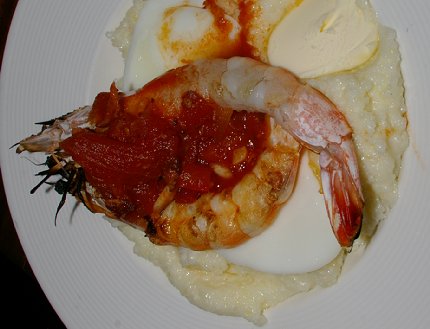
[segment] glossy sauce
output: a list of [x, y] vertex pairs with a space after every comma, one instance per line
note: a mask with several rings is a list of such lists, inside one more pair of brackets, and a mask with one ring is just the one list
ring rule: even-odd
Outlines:
[[237, 112], [220, 108], [214, 102], [204, 99], [196, 92], [190, 91], [183, 94], [181, 112], [173, 116], [167, 114], [154, 102], [150, 102], [133, 114], [124, 111], [124, 102], [125, 96], [117, 91], [114, 85], [109, 93], [102, 93], [97, 96], [89, 120], [97, 126], [95, 130], [76, 130], [70, 138], [62, 142], [61, 147], [78, 163], [83, 167], [86, 178], [106, 202], [106, 206], [118, 217], [130, 219], [142, 218], [152, 213], [155, 202], [165, 187], [169, 186], [174, 192], [174, 200], [180, 203], [192, 203], [202, 194], [230, 189], [247, 173], [251, 171], [261, 153], [265, 149], [269, 131], [268, 120], [264, 115], [244, 112]]

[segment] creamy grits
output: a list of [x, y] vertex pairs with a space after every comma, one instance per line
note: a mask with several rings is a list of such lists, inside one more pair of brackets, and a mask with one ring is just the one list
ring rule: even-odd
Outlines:
[[[366, 202], [362, 232], [354, 247], [352, 254], [367, 244], [381, 220], [385, 219], [398, 198], [398, 181], [404, 152], [408, 145], [407, 123], [403, 81], [400, 66], [400, 56], [395, 31], [387, 27], [379, 26], [379, 43], [376, 51], [371, 58], [359, 67], [345, 72], [327, 75], [307, 80], [307, 82], [327, 95], [346, 116], [354, 131], [354, 142], [357, 150], [364, 195]], [[264, 315], [264, 311], [296, 294], [306, 292], [317, 286], [326, 287], [335, 284], [340, 273], [346, 255], [343, 251], [331, 262], [316, 271], [294, 275], [278, 275], [265, 273], [232, 264], [215, 251], [196, 252], [169, 246], [157, 246], [150, 243], [144, 233], [121, 223], [117, 227], [135, 244], [133, 252], [160, 267], [165, 273], [171, 283], [192, 303], [205, 310], [218, 314], [242, 317], [258, 325], [263, 325], [267, 320]], [[268, 41], [275, 25], [284, 16], [294, 9], [301, 1], [285, 1], [261, 0], [258, 13], [250, 25], [250, 30], [254, 36], [252, 42], [260, 59], [268, 62], [267, 49]], [[144, 4], [145, 0], [134, 0], [134, 4], [117, 30], [109, 34], [114, 46], [119, 48], [126, 57], [135, 23]], [[232, 2], [226, 1], [226, 7], [232, 6]], [[362, 6], [364, 1], [356, 0]]]

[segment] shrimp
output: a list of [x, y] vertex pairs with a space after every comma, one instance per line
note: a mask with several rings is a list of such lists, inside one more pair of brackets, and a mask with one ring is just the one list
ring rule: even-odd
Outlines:
[[[151, 213], [131, 220], [122, 214], [119, 219], [144, 230], [153, 243], [182, 246], [197, 250], [231, 247], [237, 245], [258, 234], [271, 224], [279, 207], [287, 200], [294, 186], [301, 146], [319, 154], [322, 187], [328, 216], [335, 236], [342, 247], [350, 247], [360, 232], [364, 204], [357, 161], [352, 138], [352, 131], [345, 117], [329, 99], [317, 90], [303, 83], [285, 69], [270, 66], [252, 59], [241, 57], [234, 57], [229, 59], [205, 59], [171, 70], [129, 95], [120, 94], [113, 85], [111, 89], [106, 116], [101, 127], [94, 127], [94, 117], [104, 116], [93, 109], [88, 116], [88, 122], [78, 124], [95, 130], [106, 129], [117, 115], [112, 109], [112, 104], [120, 108], [123, 113], [137, 118], [145, 115], [149, 108], [161, 109], [165, 118], [179, 118], [184, 112], [183, 96], [192, 93], [226, 111], [230, 110], [262, 113], [271, 117], [270, 141], [253, 168], [230, 190], [203, 193], [191, 203], [182, 203], [174, 200], [175, 189], [168, 183], [157, 197]], [[57, 120], [38, 135], [20, 141], [17, 151], [43, 151], [52, 152], [52, 147], [62, 155], [69, 139], [61, 137], [71, 135], [63, 129], [76, 128], [73, 124], [63, 124], [76, 114]], [[81, 189], [80, 198], [93, 212], [103, 212], [110, 217], [118, 217], [118, 208], [129, 206], [107, 198], [96, 191], [86, 182]], [[78, 167], [82, 166], [85, 173], [85, 165], [74, 158]], [[40, 135], [49, 135], [45, 139]]]

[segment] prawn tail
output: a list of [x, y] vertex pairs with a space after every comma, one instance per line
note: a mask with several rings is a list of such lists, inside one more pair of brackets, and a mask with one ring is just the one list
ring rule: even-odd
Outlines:
[[323, 150], [320, 154], [321, 178], [325, 201], [326, 206], [332, 229], [339, 243], [343, 247], [351, 247], [355, 239], [359, 236], [362, 224], [364, 202], [358, 177], [358, 170], [355, 166], [356, 162], [351, 160], [344, 154], [344, 158], [339, 158], [336, 154]]

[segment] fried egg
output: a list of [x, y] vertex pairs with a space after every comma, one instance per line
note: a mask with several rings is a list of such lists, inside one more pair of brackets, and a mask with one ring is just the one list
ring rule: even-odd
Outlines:
[[[125, 91], [136, 89], [168, 70], [188, 63], [199, 58], [216, 57], [222, 55], [226, 49], [233, 49], [240, 34], [240, 24], [226, 14], [225, 18], [232, 26], [227, 36], [217, 27], [217, 19], [210, 10], [204, 8], [203, 1], [168, 0], [164, 1], [148, 0], [143, 7], [136, 25], [125, 61], [125, 67], [122, 86]], [[260, 271], [272, 273], [304, 273], [319, 269], [337, 256], [340, 249], [330, 226], [323, 198], [319, 191], [319, 185], [307, 163], [304, 155], [293, 195], [282, 208], [272, 226], [258, 236], [235, 248], [217, 251], [230, 262]], [[295, 23], [297, 12], [302, 18], [315, 19], [315, 13], [312, 9], [311, 0], [305, 0], [283, 16], [268, 39], [268, 58], [276, 64], [285, 52], [285, 47], [275, 47], [284, 38], [291, 38], [296, 30], [287, 26], [292, 19]], [[326, 31], [337, 26], [336, 16], [346, 10], [350, 16], [355, 14], [349, 5], [333, 7], [330, 1], [324, 1], [320, 5], [325, 13]], [[346, 33], [354, 33], [356, 40], [367, 40], [363, 34], [370, 34], [368, 46], [370, 57], [376, 36], [369, 31], [370, 27], [365, 25], [361, 34], [351, 27]], [[320, 62], [316, 68], [314, 61], [308, 61], [308, 67], [299, 68], [306, 72], [311, 71], [313, 76], [326, 73], [327, 62]], [[291, 59], [278, 63], [290, 70], [294, 68]], [[303, 57], [313, 57], [310, 53], [312, 46], [307, 48], [302, 46], [304, 52]], [[348, 63], [344, 67], [337, 65], [335, 70], [350, 69], [352, 64]], [[362, 55], [353, 65], [359, 65], [366, 55]], [[336, 58], [331, 58], [332, 62], [339, 63]], [[349, 35], [343, 35], [342, 38], [348, 39]], [[358, 23], [364, 22], [357, 18]]]
[[[305, 160], [302, 160], [300, 172], [293, 195], [282, 208], [276, 220], [269, 229], [238, 247], [229, 249], [222, 249], [217, 251], [230, 262], [264, 272], [279, 273], [301, 273], [315, 270], [325, 265], [336, 257], [340, 249], [331, 229], [325, 208], [323, 197], [319, 192], [319, 186]], [[203, 1], [191, 1], [171, 0], [163, 1], [149, 0], [145, 4], [137, 22], [125, 63], [123, 82], [125, 90], [137, 89], [169, 69], [183, 65], [195, 59], [213, 56], [226, 42], [218, 42], [217, 30], [212, 13], [203, 7]], [[228, 16], [234, 27], [228, 36], [232, 45], [239, 34], [239, 24]], [[213, 40], [210, 49], [206, 46]]]

